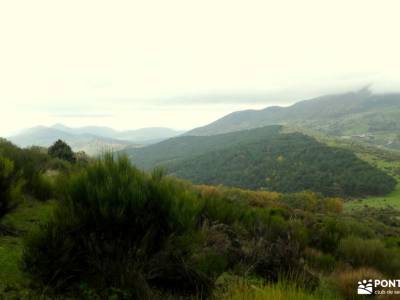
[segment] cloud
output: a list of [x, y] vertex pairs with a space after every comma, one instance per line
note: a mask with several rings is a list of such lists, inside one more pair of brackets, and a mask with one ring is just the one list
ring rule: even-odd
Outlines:
[[400, 41], [396, 38], [400, 24], [397, 14], [400, 8], [399, 1], [338, 0], [334, 1], [307, 0], [301, 1], [238, 0], [168, 1], [82, 1], [23, 0], [19, 1], [0, 1], [0, 33], [2, 44], [0, 51], [0, 130], [5, 133], [11, 129], [60, 122], [64, 119], [77, 127], [92, 122], [120, 128], [144, 127], [148, 125], [188, 128], [205, 124], [234, 110], [279, 105], [285, 105], [324, 94], [356, 90], [371, 82], [374, 92], [399, 91], [400, 83], [399, 63]]

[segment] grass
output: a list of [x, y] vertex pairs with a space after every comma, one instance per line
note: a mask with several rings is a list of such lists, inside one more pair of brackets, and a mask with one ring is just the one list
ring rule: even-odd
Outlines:
[[0, 289], [5, 287], [9, 284], [20, 284], [22, 281], [22, 277], [18, 268], [20, 255], [21, 255], [22, 251], [21, 239], [19, 237], [1, 236], [0, 239]]
[[400, 209], [400, 151], [396, 151], [377, 147], [347, 140], [329, 137], [323, 134], [306, 129], [305, 133], [314, 136], [318, 140], [330, 146], [347, 149], [352, 151], [361, 159], [367, 162], [373, 166], [387, 173], [392, 176], [397, 180], [398, 184], [393, 192], [384, 196], [375, 197], [375, 196], [357, 200], [351, 200], [346, 202], [344, 206], [345, 211], [349, 211], [361, 209], [365, 207], [381, 208], [390, 207]]
[[1, 224], [15, 228], [24, 232], [30, 231], [31, 230], [40, 223], [44, 222], [48, 219], [55, 204], [54, 200], [43, 202], [29, 198], [23, 200], [18, 206], [16, 210], [6, 215], [1, 222]]
[[[359, 296], [356, 294], [357, 282], [360, 280], [373, 278], [374, 279], [383, 279], [384, 277], [383, 275], [374, 269], [362, 267], [358, 269], [346, 270], [337, 271], [331, 275], [334, 285], [341, 296], [345, 299], [351, 300], [360, 299], [372, 299], [364, 296]], [[383, 299], [387, 299], [385, 296]]]
[[28, 291], [24, 288], [28, 283], [20, 269], [20, 260], [22, 253], [22, 241], [23, 235], [36, 227], [41, 222], [46, 220], [51, 213], [55, 203], [54, 201], [42, 202], [31, 199], [24, 199], [19, 205], [16, 210], [8, 214], [1, 220], [1, 224], [10, 227], [19, 231], [21, 233], [17, 236], [0, 236], [0, 299], [18, 299], [23, 298], [25, 293], [27, 295]]
[[313, 292], [307, 291], [292, 284], [283, 282], [279, 282], [275, 284], [268, 284], [264, 285], [252, 284], [242, 279], [231, 285], [226, 292], [220, 295], [216, 295], [215, 299], [226, 300], [264, 300], [268, 299], [281, 300], [337, 300], [342, 298], [335, 295], [327, 288], [317, 290]]
[[345, 203], [344, 207], [346, 211], [361, 209], [365, 207], [382, 208], [388, 207], [392, 207], [400, 210], [400, 182], [396, 188], [393, 192], [385, 196], [375, 197], [368, 197], [364, 199], [349, 201]]
[[380, 153], [369, 152], [368, 151], [364, 152], [358, 152], [357, 155], [362, 159], [366, 161], [372, 165], [386, 172], [390, 175], [394, 177], [398, 182], [395, 190], [389, 194], [384, 196], [373, 196], [362, 199], [349, 201], [345, 203], [344, 208], [347, 211], [358, 210], [366, 207], [379, 208], [383, 208], [390, 207], [400, 209], [400, 161], [398, 158], [398, 153], [394, 154], [390, 152], [390, 155], [383, 151]]

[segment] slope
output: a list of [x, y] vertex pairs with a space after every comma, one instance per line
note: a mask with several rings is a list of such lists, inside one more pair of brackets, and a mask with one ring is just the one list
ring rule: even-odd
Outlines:
[[366, 88], [359, 91], [336, 95], [329, 95], [299, 102], [289, 107], [269, 107], [262, 110], [251, 110], [235, 112], [224, 117], [208, 125], [189, 131], [186, 135], [210, 135], [224, 133], [274, 124], [287, 124], [311, 129], [332, 135], [395, 149], [400, 149], [400, 137], [398, 133], [400, 129], [400, 94], [373, 94]]
[[168, 140], [158, 144], [139, 149], [131, 149], [126, 151], [133, 162], [144, 169], [148, 169], [161, 166], [166, 168], [167, 173], [202, 184], [220, 184], [244, 188], [259, 189], [265, 189], [282, 192], [295, 192], [305, 190], [312, 190], [328, 195], [353, 196], [386, 194], [395, 188], [396, 181], [388, 175], [358, 158], [351, 152], [343, 149], [333, 148], [318, 142], [313, 138], [297, 132], [289, 133], [282, 132], [282, 126], [275, 125], [265, 127], [212, 136], [184, 136]]

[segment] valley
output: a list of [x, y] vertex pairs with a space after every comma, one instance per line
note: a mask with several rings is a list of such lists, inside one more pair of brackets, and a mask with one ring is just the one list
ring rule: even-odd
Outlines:
[[[200, 128], [185, 134], [161, 130], [147, 129], [142, 133], [132, 132], [118, 133], [112, 129], [100, 127], [70, 128], [59, 124], [49, 128], [38, 127], [15, 137], [14, 141], [26, 145], [22, 148], [0, 139], [0, 295], [6, 299], [169, 299], [173, 300], [212, 299], [289, 299], [326, 300], [353, 299], [355, 292], [352, 285], [361, 277], [397, 276], [400, 262], [400, 152], [379, 142], [363, 141], [373, 135], [360, 136], [353, 129], [335, 134], [331, 131], [300, 122], [282, 125], [278, 121], [272, 125], [238, 127], [225, 133], [198, 135]], [[394, 136], [396, 132], [389, 128], [380, 136]], [[337, 122], [346, 127], [352, 125], [338, 116]], [[98, 156], [100, 148], [109, 150]]]
[[399, 55], [400, 1], [237, 0], [97, 1], [18, 0], [0, 2], [0, 300], [400, 300], [400, 80]]

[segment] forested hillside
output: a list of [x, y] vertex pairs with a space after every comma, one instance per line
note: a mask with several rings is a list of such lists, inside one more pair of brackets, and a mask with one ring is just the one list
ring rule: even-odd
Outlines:
[[298, 102], [288, 107], [269, 107], [262, 110], [251, 110], [234, 112], [208, 125], [190, 131], [186, 135], [210, 135], [224, 133], [274, 124], [287, 124], [311, 129], [347, 139], [353, 139], [361, 142], [383, 146], [395, 149], [400, 149], [400, 99], [400, 94], [374, 94], [366, 88], [356, 92], [352, 92], [343, 94], [322, 96], [314, 99]]
[[281, 126], [269, 126], [265, 127], [212, 136], [185, 136], [172, 139], [140, 149], [131, 149], [128, 153], [132, 161], [139, 166], [148, 169], [156, 167], [165, 167], [168, 173], [190, 180], [195, 183], [212, 184], [220, 184], [244, 188], [261, 189], [283, 192], [294, 192], [306, 190], [312, 190], [328, 195], [352, 196], [385, 194], [393, 190], [396, 184], [393, 178], [356, 157], [352, 152], [343, 149], [333, 148], [318, 142], [313, 138], [297, 132], [283, 133]]
[[[395, 277], [399, 275], [399, 212], [394, 209], [370, 210], [366, 208], [351, 212], [343, 212], [343, 200], [338, 197], [326, 197], [316, 192], [283, 193], [264, 191], [254, 191], [220, 186], [194, 185], [165, 175], [159, 169], [147, 174], [134, 167], [126, 157], [115, 158], [110, 154], [95, 160], [79, 158], [64, 141], [58, 141], [48, 149], [41, 148], [21, 149], [2, 139], [0, 144], [0, 295], [6, 299], [168, 299], [172, 300], [197, 299], [275, 299], [277, 294], [282, 299], [353, 299], [356, 292], [353, 285], [360, 278]], [[330, 168], [324, 161], [338, 160], [337, 169], [342, 170], [340, 163], [351, 166], [351, 176], [360, 177], [359, 171], [376, 176], [382, 173], [373, 173], [346, 151], [329, 148], [302, 134], [282, 134], [279, 125], [239, 133], [217, 136], [209, 140], [201, 139], [196, 143], [185, 141], [186, 137], [179, 138], [181, 149], [206, 155], [207, 150], [218, 144], [211, 153], [227, 153], [227, 159], [222, 164], [218, 155], [215, 167], [222, 168], [237, 158], [228, 154], [236, 148], [259, 161], [259, 146], [287, 168], [291, 168], [284, 160], [295, 161], [284, 149], [296, 152], [298, 161], [310, 160], [311, 155], [326, 168]], [[309, 147], [311, 153], [305, 155], [303, 146]], [[218, 141], [229, 148], [224, 149]]]

